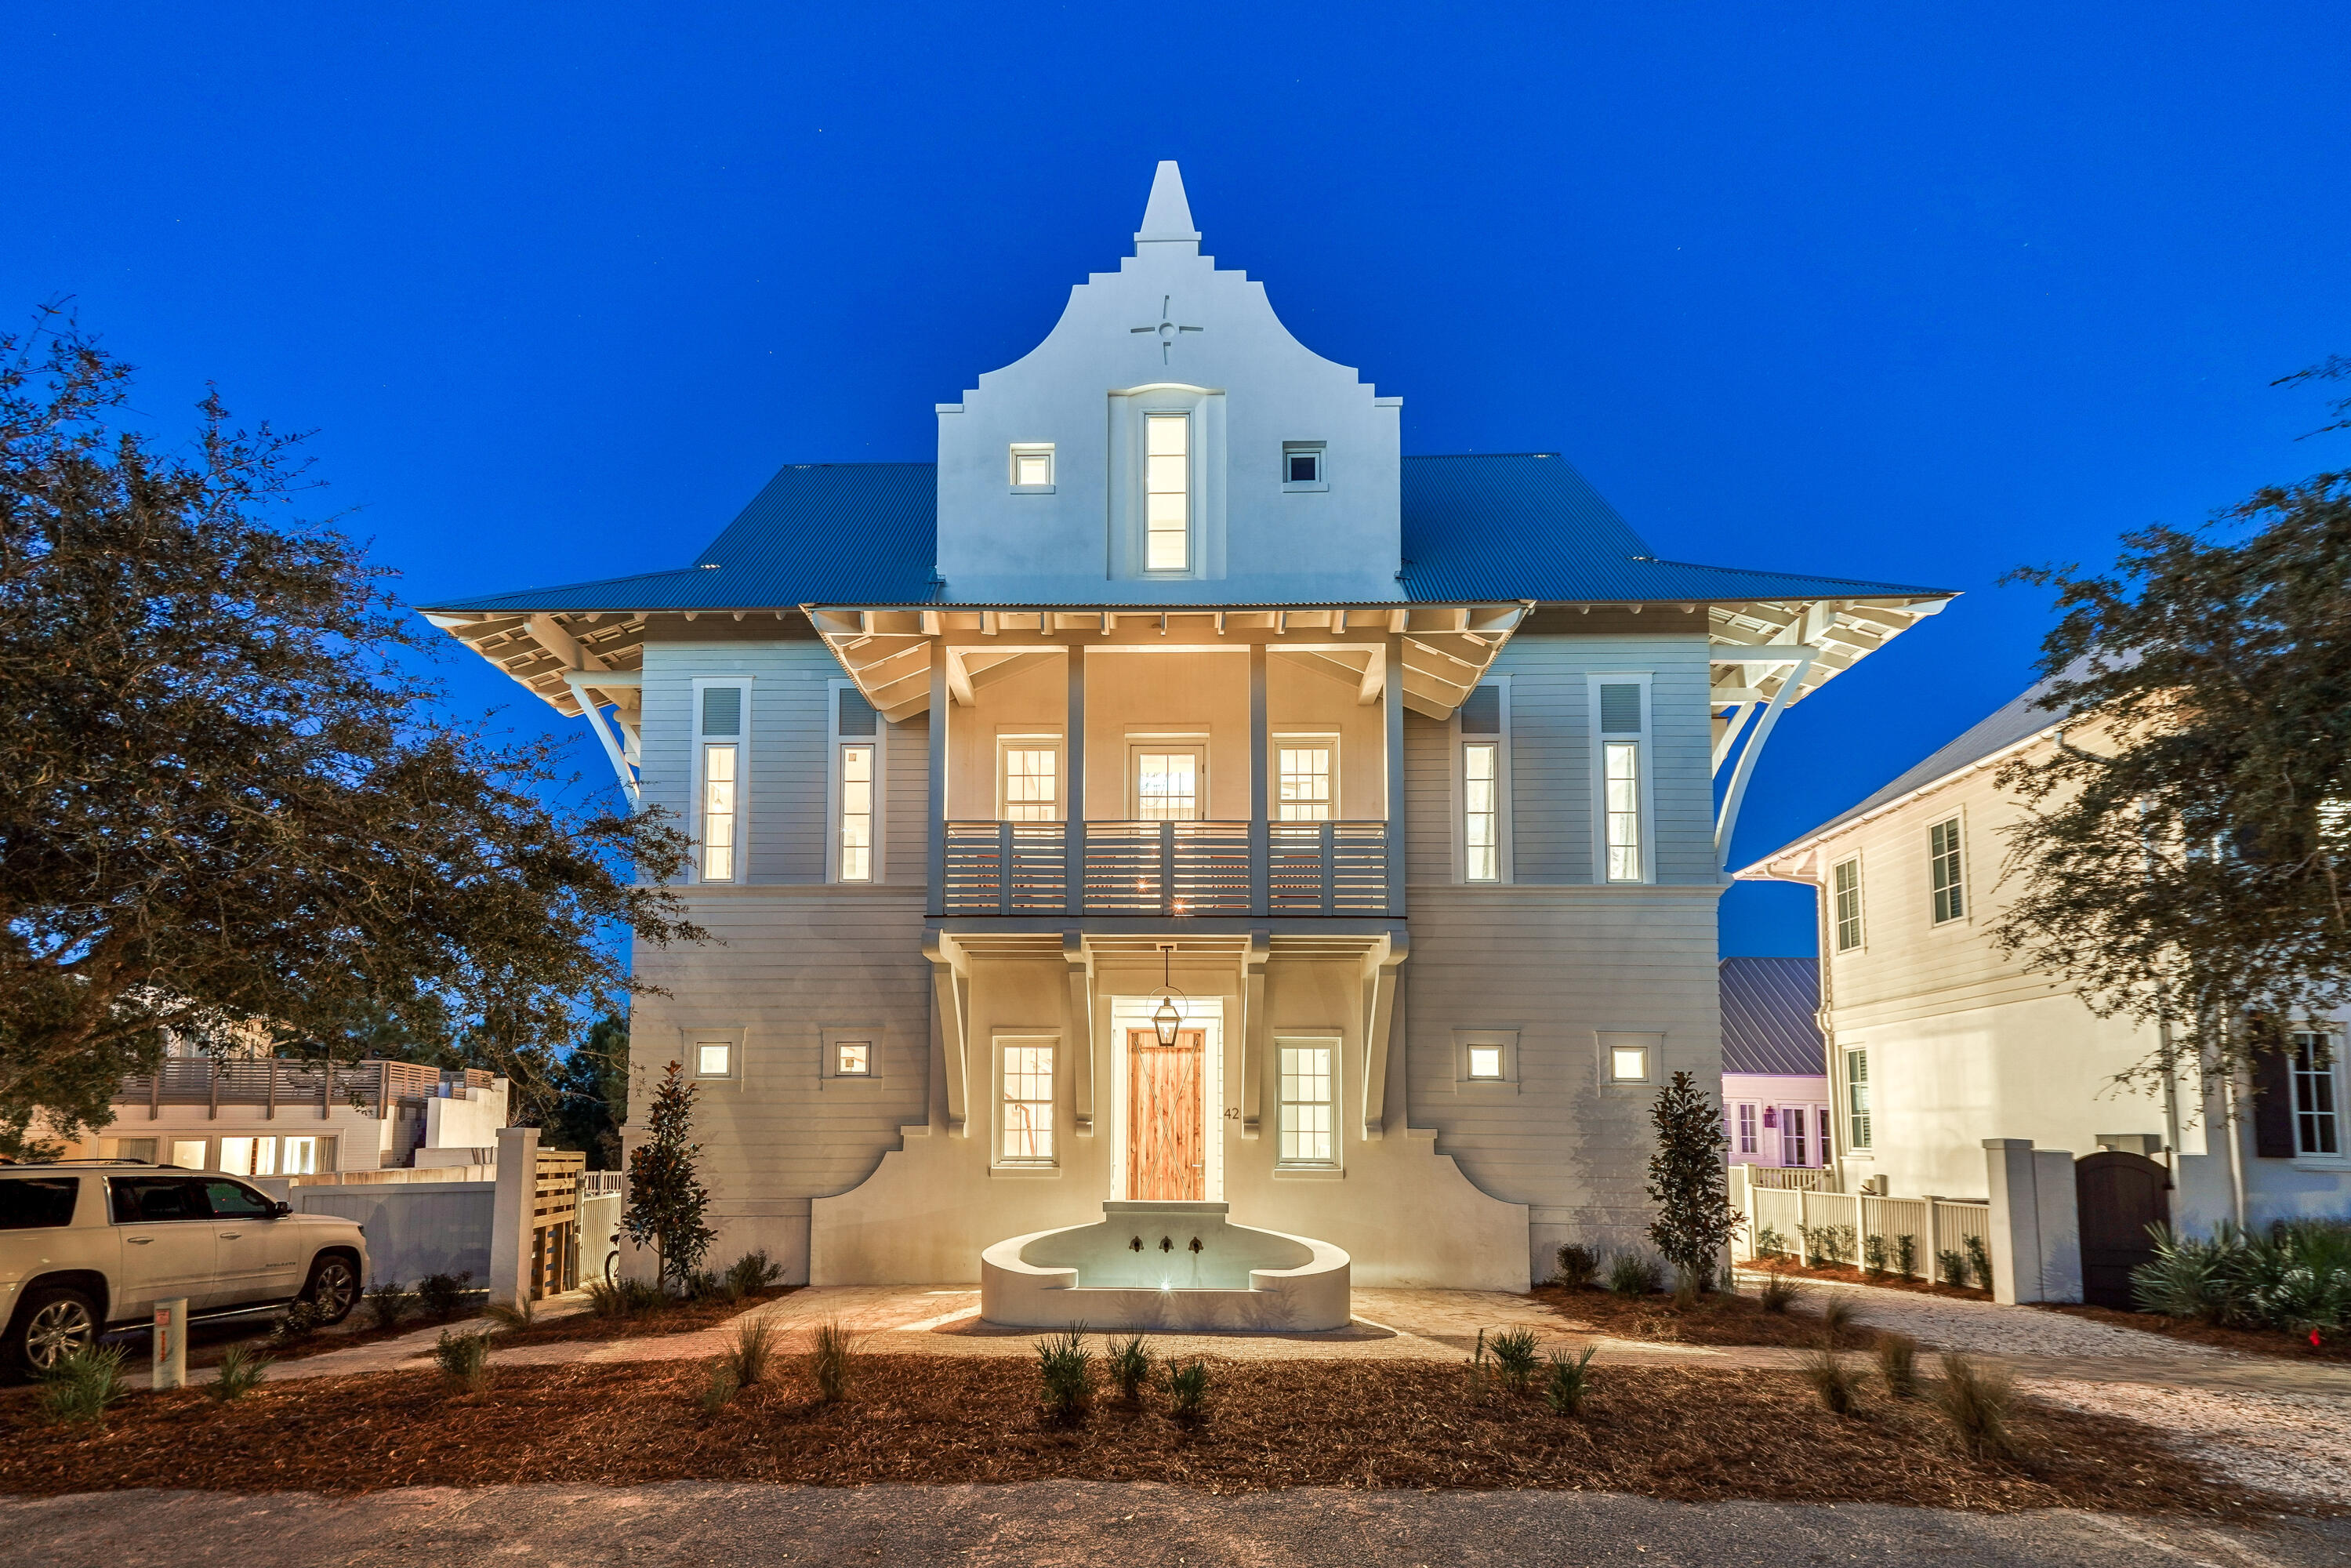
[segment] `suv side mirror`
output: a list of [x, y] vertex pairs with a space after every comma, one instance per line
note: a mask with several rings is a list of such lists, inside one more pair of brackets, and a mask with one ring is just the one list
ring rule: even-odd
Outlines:
[[293, 1212], [290, 1203], [282, 1200], [275, 1203], [274, 1207], [274, 1217], [282, 1218], [289, 1215]]

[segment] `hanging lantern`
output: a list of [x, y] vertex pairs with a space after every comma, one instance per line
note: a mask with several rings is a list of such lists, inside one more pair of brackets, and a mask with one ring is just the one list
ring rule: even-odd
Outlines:
[[1185, 1013], [1179, 1003], [1188, 999], [1172, 985], [1172, 945], [1163, 945], [1163, 986], [1157, 993], [1158, 1004], [1152, 1015], [1152, 1022], [1158, 1043], [1165, 1049], [1175, 1046], [1178, 1032], [1185, 1020]]

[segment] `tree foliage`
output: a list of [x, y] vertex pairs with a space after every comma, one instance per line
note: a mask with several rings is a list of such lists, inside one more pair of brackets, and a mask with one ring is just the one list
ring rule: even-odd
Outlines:
[[541, 1117], [545, 1146], [576, 1149], [588, 1154], [590, 1168], [620, 1169], [622, 1146], [621, 1128], [626, 1121], [630, 1033], [625, 1020], [615, 1017], [600, 1019], [549, 1074], [551, 1098]]
[[634, 1244], [656, 1249], [661, 1279], [684, 1292], [716, 1234], [704, 1218], [709, 1196], [699, 1179], [696, 1163], [702, 1146], [691, 1142], [694, 1085], [684, 1081], [681, 1062], [671, 1061], [647, 1110], [644, 1138], [628, 1152], [629, 1203], [621, 1224]]
[[1729, 1201], [1723, 1152], [1728, 1146], [1720, 1109], [1686, 1071], [1677, 1071], [1656, 1097], [1651, 1118], [1656, 1131], [1656, 1147], [1649, 1165], [1648, 1197], [1658, 1207], [1647, 1233], [1662, 1255], [1687, 1279], [1710, 1280], [1719, 1255], [1745, 1221]]
[[58, 1132], [103, 1124], [119, 1079], [153, 1064], [166, 1031], [204, 1046], [350, 1058], [389, 1037], [508, 1072], [528, 1091], [589, 1009], [609, 1013], [636, 989], [610, 936], [622, 925], [656, 943], [701, 938], [663, 882], [683, 868], [687, 841], [660, 815], [559, 810], [554, 744], [507, 741], [443, 717], [438, 686], [413, 671], [432, 647], [392, 599], [360, 545], [330, 525], [288, 516], [305, 485], [298, 437], [236, 427], [215, 394], [204, 398], [193, 439], [167, 448], [119, 423], [132, 371], [72, 327], [52, 323], [0, 338], [0, 609], [10, 640], [0, 692], [0, 1131], [22, 1131], [37, 1114]]
[[[2075, 982], [2095, 1011], [2171, 1025], [2176, 1050], [2213, 1074], [2243, 1066], [2249, 1042], [2273, 1037], [2279, 1023], [2330, 1011], [2351, 998], [2351, 475], [2335, 473], [2258, 493], [2196, 532], [2159, 526], [2131, 533], [2112, 572], [2030, 568], [2016, 578], [2057, 588], [2061, 618], [2043, 643], [2044, 708], [2075, 719], [2054, 747], [2034, 747], [2002, 765], [1998, 782], [2027, 802], [2028, 813], [2011, 831], [2007, 872], [2016, 896], [1993, 927], [2002, 948]], [[2158, 1051], [2138, 1071], [2168, 1071]]]

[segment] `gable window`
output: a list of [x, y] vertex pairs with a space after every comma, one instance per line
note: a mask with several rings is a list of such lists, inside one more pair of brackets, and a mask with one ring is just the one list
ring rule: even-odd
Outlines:
[[1145, 570], [1186, 572], [1191, 566], [1189, 542], [1190, 507], [1188, 416], [1178, 413], [1145, 414]]
[[1277, 821], [1316, 822], [1332, 820], [1334, 798], [1334, 745], [1328, 740], [1290, 736], [1277, 740], [1275, 805]]
[[1965, 914], [1960, 826], [1960, 819], [1954, 817], [1929, 829], [1929, 858], [1934, 924], [1941, 924], [1962, 918]]
[[2343, 1152], [2337, 1095], [2336, 1069], [2332, 1040], [2324, 1033], [2298, 1032], [2292, 1037], [2291, 1061], [2296, 1153], [2304, 1155], [2339, 1156]]
[[1508, 712], [1507, 689], [1502, 682], [1489, 682], [1476, 687], [1464, 698], [1456, 714], [1458, 861], [1463, 880], [1472, 883], [1497, 883], [1507, 880]]
[[1283, 487], [1290, 491], [1316, 491], [1327, 489], [1325, 468], [1325, 444], [1321, 442], [1286, 442], [1283, 446], [1282, 467]]
[[832, 767], [828, 787], [834, 818], [829, 858], [832, 877], [840, 883], [871, 883], [879, 880], [881, 868], [878, 803], [882, 780], [881, 715], [852, 683], [837, 682], [832, 685], [831, 737]]
[[1000, 1049], [999, 1141], [998, 1159], [1001, 1164], [1043, 1166], [1054, 1162], [1053, 1088], [1053, 1047], [1050, 1043], [1005, 1043]]
[[1852, 1150], [1865, 1150], [1872, 1147], [1873, 1140], [1868, 1052], [1865, 1049], [1852, 1049], [1844, 1051], [1848, 1129], [1847, 1147]]
[[1647, 831], [1647, 678], [1593, 678], [1593, 700], [1598, 733], [1601, 881], [1624, 883], [1651, 881]]
[[747, 731], [747, 685], [737, 683], [696, 685], [697, 771], [696, 807], [699, 816], [699, 878], [709, 883], [738, 881], [741, 871], [742, 746]]
[[1009, 450], [1010, 485], [1013, 491], [1026, 493], [1050, 493], [1054, 486], [1054, 445], [1050, 443], [1012, 444]]
[[1839, 862], [1833, 872], [1836, 947], [1839, 952], [1852, 951], [1861, 946], [1863, 942], [1861, 869], [1858, 858]]
[[1011, 821], [1054, 821], [1060, 820], [1060, 740], [1058, 737], [1008, 737], [1000, 743], [1001, 770], [1000, 797], [1001, 820]]
[[1741, 1103], [1737, 1107], [1737, 1151], [1743, 1155], [1752, 1155], [1758, 1153], [1757, 1121], [1757, 1106], [1751, 1103]]
[[1280, 1101], [1278, 1160], [1287, 1165], [1324, 1165], [1335, 1163], [1335, 1049], [1329, 1042], [1282, 1044], [1279, 1047]]

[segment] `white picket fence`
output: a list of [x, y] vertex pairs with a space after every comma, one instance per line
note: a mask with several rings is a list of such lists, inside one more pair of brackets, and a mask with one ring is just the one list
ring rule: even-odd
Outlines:
[[1737, 1243], [1737, 1256], [1747, 1261], [1756, 1258], [1756, 1237], [1766, 1228], [1778, 1232], [1788, 1253], [1802, 1251], [1803, 1228], [1851, 1228], [1852, 1252], [1844, 1260], [1858, 1266], [1865, 1260], [1867, 1238], [1883, 1238], [1889, 1269], [1898, 1258], [1898, 1238], [1914, 1238], [1914, 1269], [1919, 1278], [1935, 1278], [1937, 1254], [1944, 1251], [1967, 1252], [1967, 1239], [1972, 1236], [1990, 1248], [1990, 1215], [1988, 1202], [1930, 1197], [1908, 1198], [1766, 1187], [1750, 1185], [1746, 1189], [1747, 1227]]

